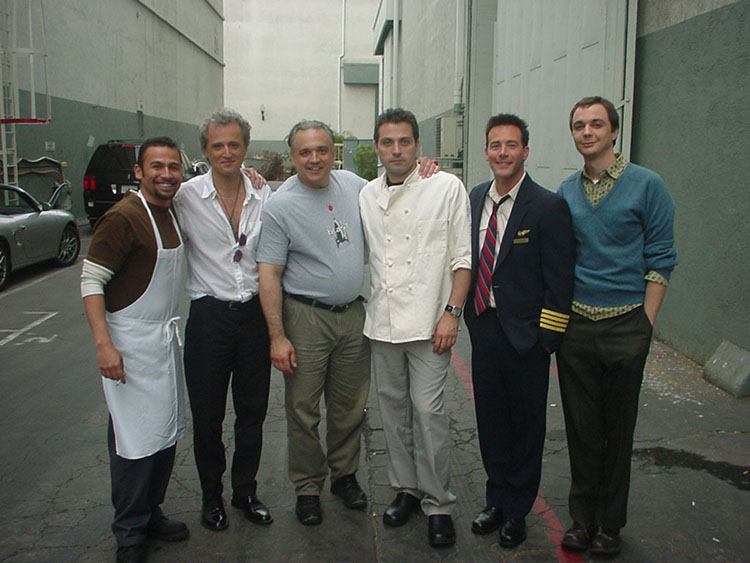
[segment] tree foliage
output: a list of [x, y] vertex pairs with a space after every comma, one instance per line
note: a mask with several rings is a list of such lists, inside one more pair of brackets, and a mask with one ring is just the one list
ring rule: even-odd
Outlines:
[[371, 143], [357, 145], [355, 152], [354, 159], [357, 169], [358, 175], [367, 180], [371, 180], [377, 177], [377, 156]]

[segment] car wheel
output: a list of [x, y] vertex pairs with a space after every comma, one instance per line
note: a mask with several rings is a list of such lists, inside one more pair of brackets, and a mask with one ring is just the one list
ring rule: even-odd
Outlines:
[[7, 247], [4, 242], [0, 241], [0, 290], [2, 290], [7, 284], [10, 275], [11, 267], [10, 258], [9, 253]]
[[77, 229], [71, 225], [67, 225], [63, 231], [56, 259], [57, 266], [67, 266], [75, 262], [80, 251], [80, 239]]

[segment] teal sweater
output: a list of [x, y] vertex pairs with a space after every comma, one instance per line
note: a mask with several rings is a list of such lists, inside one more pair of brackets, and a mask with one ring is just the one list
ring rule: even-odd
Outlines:
[[572, 214], [577, 254], [575, 272], [574, 301], [594, 306], [609, 307], [643, 303], [646, 284], [644, 277], [648, 271], [654, 270], [668, 280], [677, 263], [673, 231], [674, 203], [662, 179], [655, 173], [645, 168], [629, 163], [605, 198], [595, 208], [588, 200], [581, 181], [581, 172], [576, 172], [563, 181], [557, 193], [567, 201]]

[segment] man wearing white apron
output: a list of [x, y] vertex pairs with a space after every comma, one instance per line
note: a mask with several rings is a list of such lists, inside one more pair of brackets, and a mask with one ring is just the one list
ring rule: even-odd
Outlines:
[[141, 146], [134, 171], [141, 184], [138, 194], [129, 194], [102, 217], [96, 226], [87, 258], [84, 262], [81, 287], [86, 313], [95, 341], [99, 366], [110, 416], [108, 434], [114, 513], [112, 528], [118, 545], [117, 562], [143, 561], [146, 555], [145, 542], [149, 537], [173, 542], [187, 539], [189, 532], [184, 523], [166, 519], [161, 509], [174, 462], [176, 442], [185, 429], [183, 378], [177, 311], [186, 271], [184, 250], [178, 224], [169, 207], [181, 181], [181, 161], [177, 145], [167, 137], [147, 139]]

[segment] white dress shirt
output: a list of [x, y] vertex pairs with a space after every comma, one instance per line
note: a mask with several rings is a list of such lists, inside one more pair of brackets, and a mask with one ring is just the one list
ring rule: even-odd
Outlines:
[[[239, 233], [247, 236], [246, 244], [241, 247], [235, 237], [230, 224], [219, 202], [211, 171], [191, 179], [183, 184], [174, 198], [174, 206], [186, 244], [188, 271], [186, 290], [192, 300], [207, 296], [226, 301], [246, 302], [258, 293], [258, 270], [256, 254], [261, 225], [260, 215], [263, 205], [272, 194], [267, 184], [260, 191], [253, 188], [248, 178], [243, 175], [245, 193], [239, 224]], [[238, 249], [242, 254], [241, 260], [235, 262], [233, 258]]]
[[368, 249], [371, 290], [364, 330], [364, 334], [372, 339], [385, 342], [399, 343], [430, 339], [448, 301], [452, 288], [454, 270], [471, 268], [470, 204], [464, 184], [453, 175], [441, 172], [427, 179], [421, 179], [416, 169], [401, 185], [387, 186], [384, 175], [368, 183], [360, 194], [360, 210]]
[[[507, 194], [509, 196], [503, 203], [498, 206], [497, 217], [497, 231], [494, 256], [496, 261], [499, 252], [506, 227], [516, 199], [521, 184], [526, 176], [525, 171], [520, 180]], [[494, 204], [500, 201], [501, 197], [497, 192], [495, 188], [495, 182], [493, 179], [484, 202], [478, 234], [478, 238], [479, 246], [478, 250], [480, 254], [483, 247], [490, 216], [493, 210]], [[490, 291], [489, 300], [489, 307], [495, 308], [496, 304], [493, 291]]]

